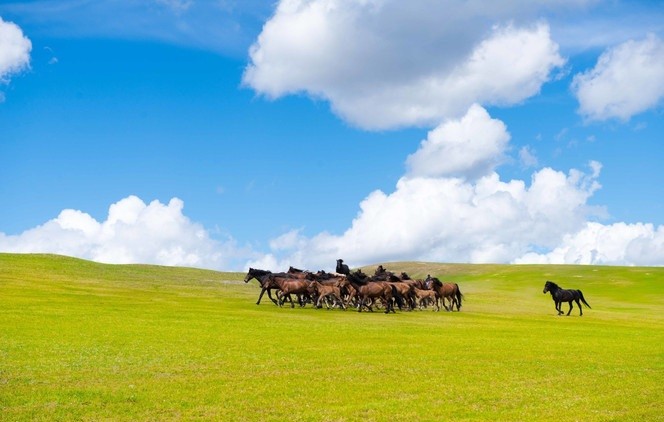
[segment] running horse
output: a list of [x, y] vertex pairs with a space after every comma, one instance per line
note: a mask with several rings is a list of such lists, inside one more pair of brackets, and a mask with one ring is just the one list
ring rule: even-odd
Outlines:
[[272, 271], [249, 268], [243, 282], [248, 283], [252, 279], [256, 279], [259, 283], [261, 287], [261, 291], [258, 298], [256, 304], [259, 305], [262, 298], [265, 292], [267, 291], [269, 299], [276, 305], [280, 304], [273, 298], [271, 292], [273, 290], [279, 290], [279, 286], [275, 283], [272, 277]]
[[389, 283], [381, 281], [370, 281], [362, 277], [363, 273], [359, 272], [347, 274], [347, 280], [354, 289], [359, 300], [358, 312], [362, 312], [362, 308], [366, 307], [369, 311], [373, 312], [372, 306], [366, 301], [371, 299], [371, 302], [376, 299], [385, 301], [386, 306], [385, 314], [389, 314], [390, 311], [396, 313], [394, 309], [393, 299], [396, 299], [400, 309], [403, 303], [399, 292], [394, 286]]
[[566, 316], [569, 316], [573, 307], [573, 302], [576, 302], [580, 312], [580, 316], [583, 315], [581, 303], [582, 301], [587, 307], [592, 309], [585, 299], [581, 291], [572, 289], [562, 289], [555, 283], [551, 281], [546, 281], [543, 291], [544, 295], [549, 291], [555, 304], [555, 308], [559, 315], [563, 314], [561, 308], [563, 302], [569, 302], [569, 310]]
[[[443, 282], [438, 279], [439, 278], [428, 275], [425, 281], [426, 288], [435, 291], [446, 311], [453, 311], [455, 303], [459, 312], [462, 305], [462, 301], [463, 295], [460, 291], [458, 284], [451, 282]], [[449, 300], [450, 306], [449, 309], [446, 304], [445, 299]]]

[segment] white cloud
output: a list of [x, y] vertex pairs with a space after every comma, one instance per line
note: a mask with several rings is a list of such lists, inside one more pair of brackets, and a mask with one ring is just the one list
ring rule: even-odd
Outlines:
[[543, 7], [553, 6], [545, 2], [511, 2], [498, 6], [484, 2], [441, 1], [407, 2], [392, 0], [354, 1], [332, 0], [283, 0], [250, 50], [251, 62], [243, 76], [244, 84], [271, 98], [301, 92], [329, 100], [334, 111], [348, 121], [361, 127], [375, 129], [414, 125], [434, 125], [449, 117], [459, 117], [472, 103], [507, 105], [515, 104], [537, 93], [553, 69], [564, 63], [545, 23], [519, 25], [510, 22], [520, 17], [533, 15]]
[[520, 180], [504, 181], [494, 172], [474, 181], [451, 177], [402, 177], [391, 194], [375, 190], [361, 202], [359, 212], [349, 228], [341, 236], [324, 232], [308, 239], [295, 229], [274, 240], [270, 252], [249, 262], [247, 266], [281, 271], [291, 265], [307, 268], [333, 270], [336, 259], [343, 258], [351, 266], [398, 260], [485, 263], [542, 263], [648, 265], [664, 265], [664, 225], [656, 228], [649, 224], [632, 224], [618, 223], [611, 225], [589, 222], [589, 218], [603, 214], [603, 209], [589, 206], [587, 201], [599, 187], [600, 163], [591, 162], [589, 173], [571, 169], [567, 174], [546, 167], [534, 173], [529, 185]]
[[644, 40], [638, 41], [631, 40], [621, 44], [603, 53], [593, 69], [575, 76], [572, 85], [573, 90], [579, 101], [579, 113], [589, 120], [604, 120], [615, 118], [625, 121], [634, 115], [643, 112], [660, 104], [664, 95], [664, 41], [651, 33]]
[[30, 63], [30, 54], [32, 46], [31, 42], [23, 33], [20, 27], [12, 22], [6, 22], [0, 16], [0, 83], [8, 83], [10, 76], [28, 68]]
[[561, 244], [549, 253], [540, 254], [531, 252], [515, 260], [515, 263], [570, 264], [600, 264], [623, 265], [664, 265], [664, 226], [655, 227], [651, 224], [638, 223], [634, 224], [619, 223], [608, 225], [593, 222], [589, 222], [580, 231], [566, 235]]
[[532, 167], [536, 167], [538, 165], [538, 161], [537, 157], [531, 147], [527, 146], [523, 146], [519, 151], [519, 159], [522, 165], [523, 166], [528, 168]]
[[[594, 163], [590, 174], [572, 170], [567, 174], [548, 168], [535, 172], [529, 186], [518, 180], [503, 182], [495, 171], [473, 182], [451, 177], [403, 177], [397, 184], [395, 191], [389, 194], [375, 190], [360, 203], [360, 211], [349, 229], [339, 236], [323, 233], [309, 239], [293, 231], [274, 244], [268, 259], [253, 261], [282, 265], [300, 265], [309, 268], [331, 268], [337, 258], [346, 258], [351, 266], [391, 260], [415, 260], [449, 262], [508, 262], [536, 248], [553, 248], [559, 245], [565, 235], [583, 228], [587, 217], [595, 212], [586, 202], [597, 188], [598, 169]], [[275, 247], [287, 244], [290, 248]]]
[[409, 174], [413, 176], [453, 176], [473, 178], [481, 177], [491, 173], [503, 158], [503, 153], [510, 138], [505, 126], [500, 120], [492, 119], [483, 107], [475, 104], [471, 107], [463, 118], [459, 120], [448, 120], [429, 133], [427, 139], [422, 142], [418, 150], [407, 158], [406, 164], [409, 169]]
[[[664, 265], [664, 226], [619, 223], [608, 226], [588, 221], [593, 218], [607, 216], [603, 207], [589, 206], [589, 200], [600, 187], [599, 180], [602, 164], [590, 161], [588, 171], [573, 169], [566, 173], [549, 168], [542, 168], [534, 172], [529, 183], [521, 180], [503, 181], [494, 169], [505, 149], [509, 136], [503, 123], [490, 117], [480, 106], [473, 106], [464, 117], [458, 120], [449, 120], [431, 132], [418, 151], [408, 158], [409, 172], [399, 180], [393, 192], [373, 191], [360, 203], [359, 212], [346, 231], [338, 235], [325, 232], [309, 237], [302, 235], [300, 230], [293, 230], [273, 240], [270, 245], [270, 252], [249, 262], [250, 266], [281, 271], [291, 265], [307, 268], [333, 270], [336, 259], [343, 258], [351, 266], [398, 260], [486, 263], [533, 262], [644, 265]], [[452, 161], [466, 157], [467, 166], [447, 167], [446, 156]], [[460, 139], [462, 145], [471, 145], [468, 150], [451, 148]], [[472, 160], [475, 156], [479, 157], [480, 166]], [[469, 171], [477, 177], [467, 177]]]
[[13, 236], [0, 233], [0, 250], [6, 252], [46, 252], [79, 257], [105, 263], [144, 263], [177, 266], [188, 266], [219, 269], [238, 268], [252, 256], [250, 251], [239, 248], [232, 239], [222, 242], [211, 239], [207, 231], [199, 224], [191, 221], [182, 212], [184, 204], [180, 199], [172, 198], [167, 205], [156, 200], [146, 204], [136, 196], [130, 196], [110, 205], [107, 219], [100, 223], [84, 211], [65, 209], [55, 218], [42, 225]]

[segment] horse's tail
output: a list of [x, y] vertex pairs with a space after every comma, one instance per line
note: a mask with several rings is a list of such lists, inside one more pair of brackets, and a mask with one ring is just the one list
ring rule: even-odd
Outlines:
[[592, 309], [591, 307], [586, 301], [584, 297], [582, 292], [579, 289], [578, 291], [580, 299], [588, 308]]
[[456, 295], [457, 304], [457, 308], [459, 311], [461, 306], [463, 295], [460, 291], [458, 284], [455, 283], [456, 288], [455, 297]]
[[403, 297], [396, 287], [397, 286], [391, 285], [390, 284], [393, 299], [394, 299], [399, 309], [402, 310], [403, 308], [404, 302]]

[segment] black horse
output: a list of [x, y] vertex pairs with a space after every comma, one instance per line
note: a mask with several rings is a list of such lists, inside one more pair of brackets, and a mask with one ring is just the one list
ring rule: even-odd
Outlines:
[[337, 259], [336, 272], [340, 274], [350, 275], [350, 270], [348, 266], [349, 265], [343, 264], [343, 259]]
[[563, 302], [569, 302], [569, 310], [567, 314], [569, 316], [573, 307], [573, 302], [575, 301], [580, 311], [580, 316], [583, 315], [581, 304], [582, 301], [588, 308], [592, 308], [586, 301], [581, 291], [572, 289], [562, 289], [555, 283], [551, 281], [546, 281], [543, 292], [545, 294], [549, 291], [555, 303], [555, 307], [558, 312], [558, 315], [562, 315], [563, 311], [561, 309]]

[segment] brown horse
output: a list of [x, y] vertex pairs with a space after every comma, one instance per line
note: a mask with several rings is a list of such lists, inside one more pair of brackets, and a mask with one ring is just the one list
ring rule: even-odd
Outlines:
[[434, 311], [439, 311], [440, 309], [438, 302], [437, 294], [435, 290], [430, 290], [420, 289], [415, 287], [414, 290], [415, 295], [419, 308], [421, 309], [426, 306], [427, 303], [434, 303]]
[[[393, 286], [400, 295], [406, 302], [410, 311], [416, 308], [416, 299], [414, 291], [415, 287], [412, 283], [399, 281], [400, 282], [386, 281]], [[402, 305], [398, 304], [399, 308], [402, 309]]]
[[[345, 311], [346, 307], [341, 297], [341, 290], [338, 283], [332, 284], [322, 284], [315, 280], [309, 284], [308, 288], [308, 292], [312, 295], [317, 295], [317, 300], [315, 306], [318, 308], [322, 308], [321, 301], [326, 298], [331, 298], [337, 301]], [[330, 309], [329, 303], [327, 308]]]
[[314, 278], [314, 274], [308, 271], [299, 269], [294, 267], [290, 266], [286, 274], [293, 278], [302, 279], [306, 279], [311, 280]]
[[379, 299], [386, 303], [386, 308], [385, 313], [389, 314], [390, 311], [394, 313], [393, 298], [399, 298], [401, 296], [394, 286], [386, 282], [378, 282], [368, 281], [358, 276], [358, 273], [351, 273], [347, 275], [348, 281], [356, 291], [356, 294], [359, 299], [358, 312], [362, 312], [362, 308], [366, 306], [369, 311], [373, 312], [372, 306], [367, 304], [367, 300]]
[[[457, 311], [460, 311], [461, 304], [463, 295], [461, 293], [457, 283], [443, 283], [438, 278], [428, 275], [425, 281], [426, 286], [435, 291], [440, 299], [444, 308], [448, 311], [453, 311], [455, 303], [457, 307]], [[446, 298], [450, 303], [450, 307], [448, 308], [445, 302]]]
[[277, 275], [272, 275], [271, 277], [273, 281], [278, 287], [280, 291], [278, 294], [279, 300], [279, 306], [281, 306], [288, 300], [291, 304], [291, 308], [294, 308], [294, 303], [292, 299], [291, 294], [297, 295], [299, 304], [301, 307], [305, 306], [304, 298], [308, 298], [309, 294], [308, 289], [310, 282], [307, 280], [296, 279]]

